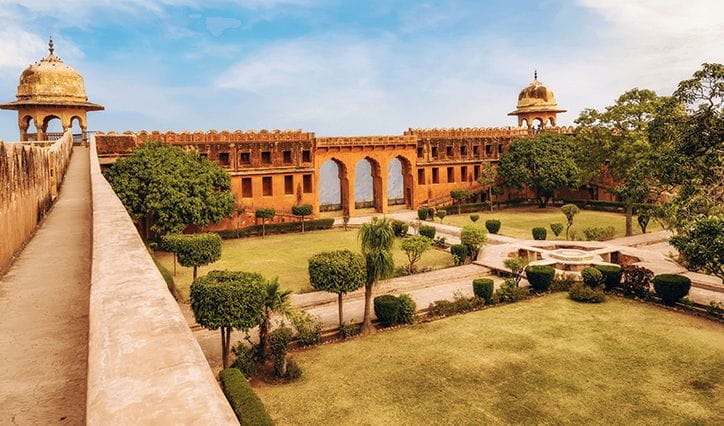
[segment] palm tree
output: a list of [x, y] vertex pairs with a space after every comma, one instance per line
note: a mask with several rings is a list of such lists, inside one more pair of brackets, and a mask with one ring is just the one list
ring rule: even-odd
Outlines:
[[380, 280], [389, 277], [395, 268], [391, 251], [394, 240], [394, 234], [389, 220], [385, 218], [381, 219], [374, 217], [371, 222], [363, 224], [359, 231], [358, 235], [361, 245], [362, 253], [365, 259], [367, 273], [365, 287], [365, 304], [363, 322], [361, 333], [366, 336], [371, 330], [371, 321], [370, 314], [372, 291], [373, 286]]
[[274, 278], [266, 281], [264, 292], [264, 317], [262, 322], [259, 326], [259, 361], [264, 362], [266, 355], [266, 349], [271, 319], [272, 314], [276, 313], [288, 316], [294, 311], [290, 301], [291, 297], [292, 291], [287, 289], [281, 289], [278, 281], [278, 277]]

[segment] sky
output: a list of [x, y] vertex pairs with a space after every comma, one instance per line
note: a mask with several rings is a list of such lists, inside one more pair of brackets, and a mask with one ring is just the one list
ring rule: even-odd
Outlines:
[[[705, 62], [724, 62], [724, 0], [539, 0], [535, 1], [477, 0], [71, 0], [0, 0], [0, 101], [14, 101], [18, 78], [23, 69], [47, 53], [47, 38], [53, 35], [57, 55], [84, 76], [89, 101], [105, 105], [106, 111], [89, 113], [89, 130], [168, 130], [303, 129], [321, 135], [370, 135], [399, 134], [411, 127], [503, 127], [517, 124], [507, 113], [514, 110], [518, 92], [531, 81], [535, 68], [541, 81], [555, 91], [559, 105], [569, 111], [559, 116], [559, 124], [572, 124], [582, 108], [607, 106], [626, 90], [637, 86], [669, 94]], [[0, 111], [0, 139], [17, 140], [17, 117], [14, 111]]]

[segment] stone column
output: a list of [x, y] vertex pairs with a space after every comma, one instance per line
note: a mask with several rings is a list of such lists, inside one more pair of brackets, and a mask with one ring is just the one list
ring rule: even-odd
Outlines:
[[379, 194], [375, 202], [376, 211], [386, 215], [389, 211], [388, 196], [388, 183], [389, 175], [388, 164], [386, 163], [378, 163], [378, 169], [376, 172], [373, 165], [373, 179], [374, 193]]
[[355, 171], [354, 167], [351, 168], [345, 163], [337, 166], [340, 168], [340, 182], [341, 202], [344, 215], [351, 217], [355, 215], [355, 196], [354, 192], [355, 180]]

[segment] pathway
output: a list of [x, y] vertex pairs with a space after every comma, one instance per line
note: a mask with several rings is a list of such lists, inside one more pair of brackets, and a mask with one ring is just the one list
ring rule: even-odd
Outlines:
[[91, 256], [91, 216], [88, 148], [74, 147], [69, 166], [56, 203], [35, 235], [0, 281], [0, 366], [0, 424], [83, 424], [85, 415], [88, 327], [88, 308]]

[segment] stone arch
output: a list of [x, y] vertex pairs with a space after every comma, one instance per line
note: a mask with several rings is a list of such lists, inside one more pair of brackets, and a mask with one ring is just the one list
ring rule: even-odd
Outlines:
[[519, 127], [529, 127], [528, 119], [527, 118], [524, 118], [520, 119]]
[[370, 156], [366, 156], [355, 162], [355, 179], [354, 184], [355, 204], [355, 208], [364, 208], [373, 207], [378, 212], [383, 212], [386, 204], [386, 195], [383, 191], [383, 185], [382, 166], [378, 160]]
[[[349, 210], [349, 175], [347, 165], [342, 161], [336, 158], [331, 158], [322, 163], [319, 169], [318, 190], [320, 211], [342, 211], [343, 214], [348, 216], [352, 213]], [[336, 181], [337, 185], [329, 184], [332, 180]]]
[[74, 143], [78, 144], [86, 140], [86, 130], [85, 122], [82, 116], [78, 115], [74, 115], [70, 118], [69, 127], [73, 136]]
[[387, 201], [388, 205], [394, 205], [403, 204], [408, 208], [412, 208], [414, 197], [414, 188], [412, 162], [401, 154], [392, 158], [388, 166]]
[[531, 127], [538, 129], [543, 128], [545, 123], [544, 120], [540, 117], [536, 117], [534, 118], [533, 118], [531, 123]]

